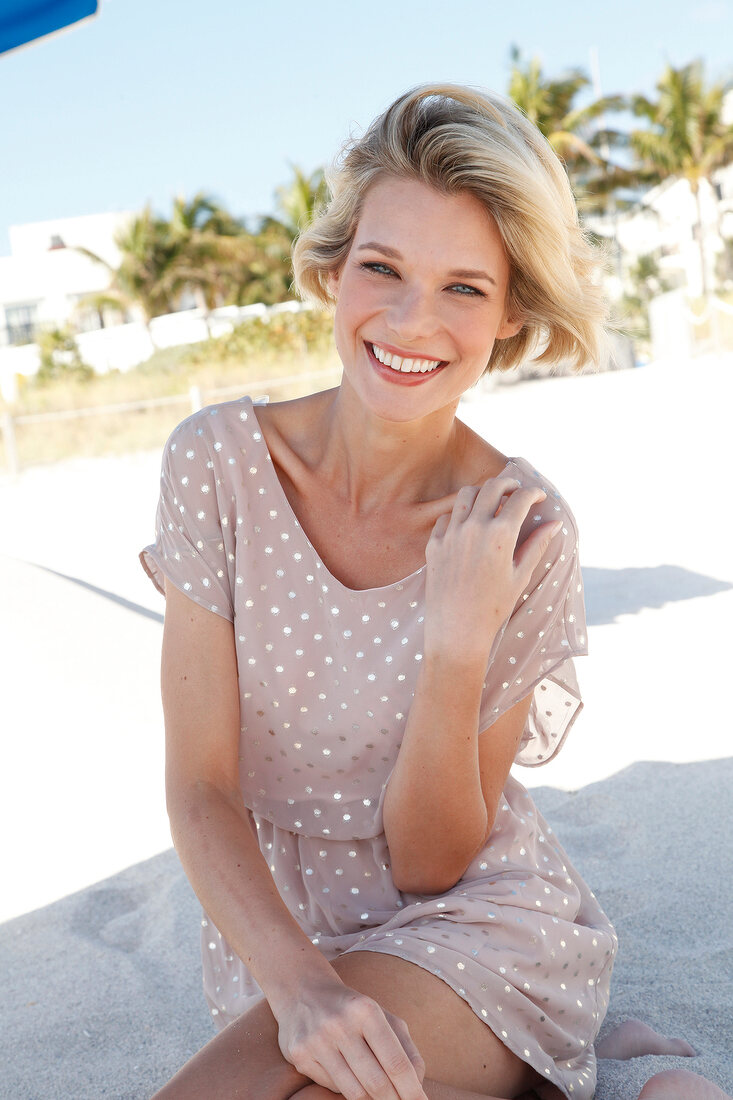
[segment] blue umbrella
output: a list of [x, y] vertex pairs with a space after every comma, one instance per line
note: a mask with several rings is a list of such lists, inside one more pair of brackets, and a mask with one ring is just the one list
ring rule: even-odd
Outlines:
[[95, 14], [99, 4], [90, 0], [0, 0], [0, 54], [51, 33]]

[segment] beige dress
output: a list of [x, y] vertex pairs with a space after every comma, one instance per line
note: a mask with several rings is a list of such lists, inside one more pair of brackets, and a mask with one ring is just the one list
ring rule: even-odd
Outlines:
[[[455, 887], [436, 897], [401, 893], [393, 883], [382, 820], [384, 792], [399, 751], [422, 654], [425, 587], [424, 566], [398, 582], [379, 588], [352, 591], [330, 574], [301, 528], [280, 484], [250, 397], [194, 413], [172, 433], [164, 453], [156, 542], [141, 553], [142, 563], [160, 590], [165, 576], [202, 606], [234, 622], [241, 703], [240, 777], [243, 797], [256, 826], [259, 844], [285, 904], [308, 936], [330, 960], [348, 950], [387, 952], [418, 964], [448, 983], [511, 1050], [571, 1097], [591, 1099], [595, 1087], [594, 1041], [606, 1011], [611, 971], [617, 943], [612, 926], [522, 786], [509, 776], [490, 838]], [[542, 520], [562, 518], [566, 523], [492, 646], [480, 711], [481, 737], [491, 737], [491, 723], [531, 691], [533, 706], [515, 762], [534, 767], [555, 756], [581, 706], [571, 657], [586, 652], [584, 608], [574, 518], [555, 488], [523, 459], [515, 457], [506, 468], [524, 484], [542, 484], [548, 498], [531, 511], [520, 539]], [[262, 991], [205, 914], [202, 923], [203, 986], [216, 1025], [223, 1026], [251, 1005]]]

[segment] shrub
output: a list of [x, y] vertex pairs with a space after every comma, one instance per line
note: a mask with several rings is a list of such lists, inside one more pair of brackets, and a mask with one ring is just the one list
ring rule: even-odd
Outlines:
[[60, 379], [73, 379], [83, 381], [91, 380], [94, 375], [93, 369], [82, 361], [76, 339], [69, 328], [54, 327], [41, 332], [37, 338], [40, 356], [40, 366], [34, 381], [40, 385]]

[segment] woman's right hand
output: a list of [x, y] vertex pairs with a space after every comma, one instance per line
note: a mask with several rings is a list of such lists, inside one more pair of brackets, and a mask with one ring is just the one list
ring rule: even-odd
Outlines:
[[403, 1020], [383, 1010], [376, 1001], [347, 986], [337, 978], [333, 981], [310, 983], [299, 991], [298, 998], [272, 1008], [279, 1025], [279, 1044], [282, 1054], [300, 1073], [348, 1100], [427, 1100], [422, 1084], [426, 1068]]

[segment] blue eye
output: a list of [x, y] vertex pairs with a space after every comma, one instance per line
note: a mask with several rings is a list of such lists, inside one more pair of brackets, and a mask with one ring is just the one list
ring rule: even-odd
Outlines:
[[395, 275], [395, 271], [387, 264], [376, 261], [365, 261], [360, 264], [361, 268], [367, 271], [377, 274]]
[[462, 296], [476, 296], [485, 297], [484, 293], [477, 288], [466, 284], [454, 284], [450, 289]]

